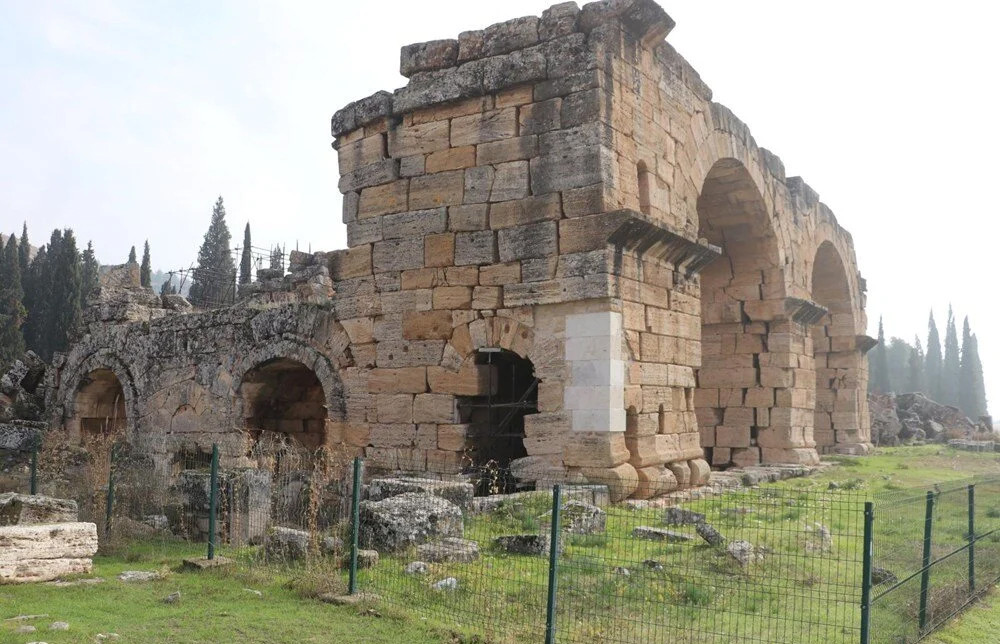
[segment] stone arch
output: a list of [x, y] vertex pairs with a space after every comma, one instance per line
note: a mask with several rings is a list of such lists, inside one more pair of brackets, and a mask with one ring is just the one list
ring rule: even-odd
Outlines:
[[238, 429], [248, 429], [253, 432], [270, 431], [287, 434], [304, 447], [319, 448], [335, 438], [330, 431], [330, 424], [343, 421], [346, 415], [346, 408], [343, 385], [338, 373], [330, 359], [309, 345], [285, 339], [257, 346], [239, 362], [235, 371], [237, 376], [233, 384], [233, 418], [239, 424]]
[[[69, 373], [63, 375], [59, 398], [63, 411], [62, 425], [72, 439], [81, 438], [83, 433], [91, 433], [93, 419], [101, 416], [84, 416], [92, 411], [99, 414], [103, 413], [100, 407], [112, 404], [115, 408], [115, 413], [105, 414], [104, 418], [115, 418], [113, 431], [124, 431], [129, 441], [136, 437], [138, 418], [138, 394], [134, 377], [124, 361], [111, 351], [100, 349], [74, 362]], [[124, 412], [124, 419], [117, 418], [117, 414]], [[120, 395], [120, 399], [115, 402], [115, 397]]]
[[861, 416], [864, 411], [864, 391], [861, 387], [864, 357], [858, 347], [857, 335], [859, 306], [843, 254], [830, 239], [818, 243], [810, 272], [810, 298], [825, 310], [825, 314], [811, 329], [815, 375], [814, 437], [819, 451], [828, 452], [843, 447], [848, 448], [866, 443], [865, 424]]

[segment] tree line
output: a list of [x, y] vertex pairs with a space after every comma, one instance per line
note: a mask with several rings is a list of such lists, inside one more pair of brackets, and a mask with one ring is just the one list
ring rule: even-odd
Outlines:
[[[49, 362], [54, 353], [66, 350], [82, 326], [83, 310], [99, 283], [100, 267], [91, 242], [81, 253], [72, 229], [54, 230], [47, 244], [41, 245], [33, 257], [26, 221], [19, 237], [13, 233], [0, 246], [0, 368], [4, 369], [30, 349]], [[221, 195], [214, 206], [210, 224], [199, 249], [197, 267], [193, 270], [189, 298], [195, 306], [206, 308], [231, 303], [235, 298], [236, 285], [249, 284], [252, 279], [251, 233], [249, 222], [245, 227], [241, 260], [238, 275], [230, 246], [231, 238], [225, 219], [225, 208]], [[144, 245], [142, 260], [138, 259], [135, 246], [131, 247], [127, 262], [139, 264], [140, 285], [151, 288], [153, 275], [149, 240]], [[171, 277], [162, 283], [160, 294], [178, 293]]]
[[915, 337], [912, 345], [897, 337], [891, 337], [887, 344], [881, 317], [879, 322], [878, 341], [869, 358], [869, 391], [877, 393], [902, 392], [921, 392], [937, 402], [957, 407], [974, 420], [988, 413], [983, 372], [976, 335], [972, 332], [968, 317], [964, 317], [961, 344], [958, 335], [955, 316], [949, 305], [943, 348], [933, 311], [929, 315], [926, 352], [919, 337]]

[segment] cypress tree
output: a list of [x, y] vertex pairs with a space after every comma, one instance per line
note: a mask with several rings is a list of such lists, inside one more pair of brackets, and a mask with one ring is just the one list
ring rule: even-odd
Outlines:
[[973, 374], [974, 397], [975, 405], [974, 410], [978, 413], [976, 417], [989, 414], [988, 403], [986, 396], [984, 379], [982, 365], [978, 351], [978, 340], [976, 334], [971, 334], [970, 361], [970, 369]]
[[243, 245], [241, 257], [239, 277], [239, 284], [242, 285], [250, 283], [252, 278], [251, 236], [250, 226], [248, 222], [245, 227]]
[[17, 238], [13, 233], [8, 239], [0, 260], [0, 366], [5, 370], [8, 365], [23, 355], [25, 348], [22, 327], [26, 317], [26, 313], [23, 303], [23, 294]]
[[976, 411], [975, 391], [975, 377], [973, 371], [972, 338], [968, 317], [966, 316], [963, 322], [963, 327], [960, 371], [958, 385], [958, 406], [968, 417], [975, 418], [979, 415]]
[[210, 225], [199, 250], [197, 266], [194, 271], [190, 293], [190, 301], [197, 306], [206, 308], [231, 302], [236, 276], [235, 264], [230, 250], [231, 242], [230, 232], [225, 221], [225, 209], [221, 195], [214, 206]]
[[19, 263], [20, 273], [23, 281], [27, 274], [31, 259], [30, 254], [30, 246], [26, 222], [23, 223], [22, 232], [19, 244]]
[[136, 250], [134, 244], [130, 250], [127, 262], [131, 264], [133, 263], [137, 263], [137, 255]]
[[86, 250], [82, 253], [81, 274], [81, 305], [85, 306], [91, 295], [99, 284], [99, 267], [93, 247], [92, 242], [88, 242]]
[[48, 301], [45, 284], [48, 268], [48, 257], [47, 248], [44, 244], [39, 249], [36, 255], [30, 263], [29, 270], [24, 281], [25, 287], [25, 301], [28, 312], [27, 321], [24, 326], [24, 337], [28, 348], [38, 354], [43, 355], [45, 332], [47, 325], [45, 308]]
[[890, 337], [886, 345], [886, 349], [888, 376], [887, 380], [890, 391], [899, 392], [906, 391], [908, 367], [908, 363], [914, 349], [909, 343], [897, 337]]
[[874, 359], [871, 370], [872, 389], [878, 393], [886, 393], [890, 391], [888, 364], [884, 332], [882, 317], [880, 317], [878, 333], [878, 342], [875, 351]]
[[928, 336], [926, 353], [925, 372], [927, 394], [932, 400], [942, 401], [942, 360], [940, 336], [931, 310], [928, 326]]
[[151, 263], [149, 242], [146, 239], [144, 246], [144, 252], [140, 269], [140, 284], [145, 287], [151, 287]]
[[924, 356], [922, 346], [919, 337], [915, 337], [915, 344], [908, 361], [907, 391], [912, 392], [925, 392], [924, 371]]
[[960, 351], [956, 325], [951, 306], [949, 306], [944, 349], [944, 355], [942, 371], [942, 399], [938, 401], [948, 405], [958, 406], [959, 402], [958, 398], [960, 370]]
[[82, 287], [81, 260], [72, 230], [66, 228], [57, 247], [50, 248], [51, 298], [51, 305], [49, 317], [49, 341], [44, 359], [51, 360], [53, 353], [65, 351], [81, 327], [82, 322], [81, 297]]

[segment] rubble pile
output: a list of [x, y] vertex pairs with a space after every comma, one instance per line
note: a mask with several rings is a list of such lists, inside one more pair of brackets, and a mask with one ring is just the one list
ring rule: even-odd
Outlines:
[[921, 392], [900, 394], [869, 395], [873, 444], [888, 446], [934, 442], [945, 443], [952, 439], [968, 438], [982, 432], [992, 432], [990, 425], [985, 419], [975, 422], [966, 417], [958, 408], [936, 402]]

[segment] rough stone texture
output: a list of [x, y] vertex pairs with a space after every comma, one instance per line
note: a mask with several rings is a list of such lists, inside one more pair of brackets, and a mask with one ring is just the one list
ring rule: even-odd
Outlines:
[[411, 545], [417, 545], [443, 537], [461, 537], [463, 533], [462, 512], [458, 506], [442, 498], [428, 494], [409, 492], [378, 501], [363, 501], [360, 507], [361, 523], [359, 542], [366, 547], [388, 552], [397, 552]]
[[[560, 526], [562, 531], [573, 534], [596, 534], [605, 532], [607, 516], [605, 512], [598, 507], [587, 502], [576, 500], [569, 500], [562, 507], [560, 513]], [[543, 516], [547, 525], [551, 520], [551, 511]]]
[[78, 512], [76, 500], [58, 499], [41, 495], [27, 495], [15, 493], [2, 493], [0, 497], [0, 526], [63, 523], [74, 523], [78, 521]]
[[690, 535], [660, 528], [645, 526], [638, 526], [634, 528], [632, 533], [635, 538], [639, 539], [659, 541], [664, 541], [672, 543], [679, 543], [693, 540]]
[[47, 581], [68, 575], [88, 573], [92, 570], [92, 556], [97, 553], [98, 542], [96, 525], [92, 523], [56, 523], [52, 524], [14, 525], [0, 527], [0, 583], [15, 583]]
[[377, 501], [410, 492], [417, 492], [437, 496], [447, 500], [456, 505], [464, 511], [468, 511], [471, 507], [474, 491], [473, 486], [469, 483], [405, 477], [397, 478], [376, 478], [372, 480], [368, 488], [368, 500]]
[[[618, 0], [585, 5], [559, 4], [534, 17], [516, 18], [448, 39], [405, 46], [399, 62], [408, 84], [392, 93], [380, 92], [339, 109], [331, 119], [349, 248], [329, 253], [293, 253], [288, 272], [266, 271], [227, 309], [189, 311], [138, 286], [137, 267], [126, 265], [109, 272], [85, 317], [87, 332], [46, 374], [46, 402], [52, 425], [75, 438], [113, 417], [165, 476], [181, 451], [221, 445], [224, 467], [241, 466], [244, 428], [312, 449], [325, 447], [364, 457], [374, 473], [449, 476], [494, 457], [516, 468], [518, 482], [544, 486], [559, 480], [607, 484], [610, 499], [647, 498], [707, 483], [708, 469], [782, 463], [813, 466], [821, 452], [865, 453], [871, 445], [867, 398], [865, 291], [850, 236], [803, 178], [786, 176], [781, 159], [759, 146], [744, 123], [712, 98], [712, 92], [666, 38], [674, 21], [653, 1]], [[469, 402], [486, 396], [477, 379], [462, 376], [484, 348], [504, 350], [528, 361], [537, 379], [537, 413], [527, 416], [517, 454], [494, 454], [471, 418]], [[302, 379], [294, 392], [274, 386], [287, 378]], [[477, 390], [458, 392], [455, 381]]]
[[494, 538], [494, 545], [499, 549], [512, 554], [516, 554], [540, 556], [548, 554], [551, 542], [550, 535], [534, 534], [523, 534], [519, 535], [507, 535]]
[[264, 542], [264, 551], [266, 556], [274, 559], [290, 561], [304, 559], [308, 556], [310, 539], [309, 532], [285, 527], [274, 527], [268, 533]]
[[696, 531], [698, 535], [710, 545], [714, 546], [718, 546], [725, 542], [725, 538], [711, 525], [704, 522], [696, 524]]
[[668, 525], [696, 525], [704, 522], [706, 518], [704, 514], [678, 507], [668, 507], [664, 513], [664, 523]]

